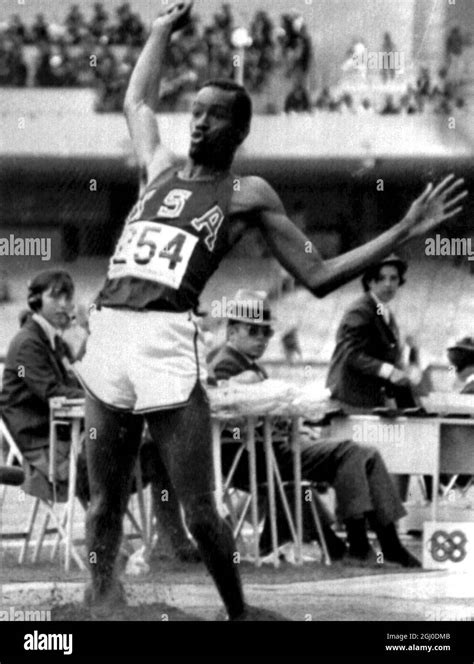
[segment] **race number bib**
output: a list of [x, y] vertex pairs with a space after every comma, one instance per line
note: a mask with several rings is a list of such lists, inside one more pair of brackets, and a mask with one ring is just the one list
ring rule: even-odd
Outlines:
[[108, 279], [118, 279], [126, 277], [132, 277], [152, 281], [176, 290], [180, 287], [182, 280], [195, 247], [198, 241], [197, 237], [183, 230], [167, 225], [145, 221], [141, 221], [127, 224], [123, 232], [109, 266]]

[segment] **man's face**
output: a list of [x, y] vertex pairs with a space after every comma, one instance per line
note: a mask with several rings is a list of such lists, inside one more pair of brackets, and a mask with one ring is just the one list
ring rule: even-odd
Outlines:
[[273, 331], [267, 324], [266, 326], [243, 323], [232, 326], [229, 339], [235, 348], [240, 352], [256, 360], [262, 357], [267, 347], [269, 340], [273, 335]]
[[191, 120], [191, 139], [189, 155], [195, 163], [210, 166], [216, 166], [223, 162], [231, 160], [234, 152], [239, 143], [239, 136], [233, 124], [233, 105], [235, 93], [214, 87], [207, 87], [200, 90], [193, 104]]
[[370, 290], [381, 302], [386, 303], [390, 302], [394, 297], [400, 285], [400, 279], [398, 270], [395, 266], [389, 265], [380, 268], [378, 280], [372, 280], [368, 283]]
[[42, 293], [42, 306], [38, 313], [44, 317], [52, 326], [58, 329], [65, 329], [69, 326], [70, 320], [70, 315], [74, 308], [72, 297], [63, 292], [59, 292], [55, 291], [53, 286]]

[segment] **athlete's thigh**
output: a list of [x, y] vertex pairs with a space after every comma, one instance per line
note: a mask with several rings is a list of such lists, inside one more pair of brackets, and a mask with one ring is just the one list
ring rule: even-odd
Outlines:
[[128, 481], [135, 464], [140, 444], [143, 425], [143, 419], [128, 412], [120, 412], [110, 408], [101, 402], [87, 394], [86, 399], [86, 445], [88, 469], [92, 492], [103, 491], [105, 487], [110, 490], [114, 487]]
[[188, 403], [185, 407], [168, 411], [151, 413], [146, 416], [151, 436], [158, 447], [159, 453], [174, 487], [180, 498], [195, 495], [202, 495], [211, 493], [214, 489], [214, 480], [210, 413], [208, 399], [199, 381], [194, 388]]

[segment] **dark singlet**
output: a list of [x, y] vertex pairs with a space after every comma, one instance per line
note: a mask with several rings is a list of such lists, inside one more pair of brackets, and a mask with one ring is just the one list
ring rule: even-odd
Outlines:
[[170, 169], [160, 175], [148, 186], [126, 220], [124, 229], [110, 262], [106, 282], [96, 301], [98, 307], [107, 307], [180, 312], [197, 309], [201, 292], [222, 259], [229, 250], [228, 211], [233, 190], [233, 175], [229, 174], [209, 180], [190, 181], [180, 178], [176, 169]]

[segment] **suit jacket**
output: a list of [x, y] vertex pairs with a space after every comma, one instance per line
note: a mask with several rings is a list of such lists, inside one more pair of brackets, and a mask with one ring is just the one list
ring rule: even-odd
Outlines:
[[84, 397], [84, 392], [76, 378], [66, 370], [61, 358], [67, 354], [65, 345], [60, 340], [56, 345], [56, 350], [53, 350], [44, 331], [31, 317], [24, 325], [11, 342], [6, 357], [3, 378], [2, 403], [2, 415], [20, 449], [25, 452], [49, 445], [49, 401], [50, 397], [63, 396], [70, 398]]
[[334, 398], [351, 405], [362, 408], [373, 408], [385, 405], [385, 396], [395, 398], [399, 407], [410, 407], [415, 405], [410, 389], [393, 386], [389, 381], [380, 378], [379, 373], [383, 363], [388, 363], [401, 368], [401, 352], [398, 329], [393, 317], [390, 326], [386, 323], [384, 317], [377, 312], [377, 306], [372, 296], [367, 292], [352, 304], [344, 314], [336, 335], [336, 346], [332, 356], [326, 383]]
[[217, 353], [212, 359], [209, 366], [209, 374], [210, 382], [216, 382], [220, 380], [228, 380], [229, 378], [250, 370], [256, 372], [263, 380], [269, 377], [264, 368], [256, 362], [251, 360], [228, 344], [221, 347]]

